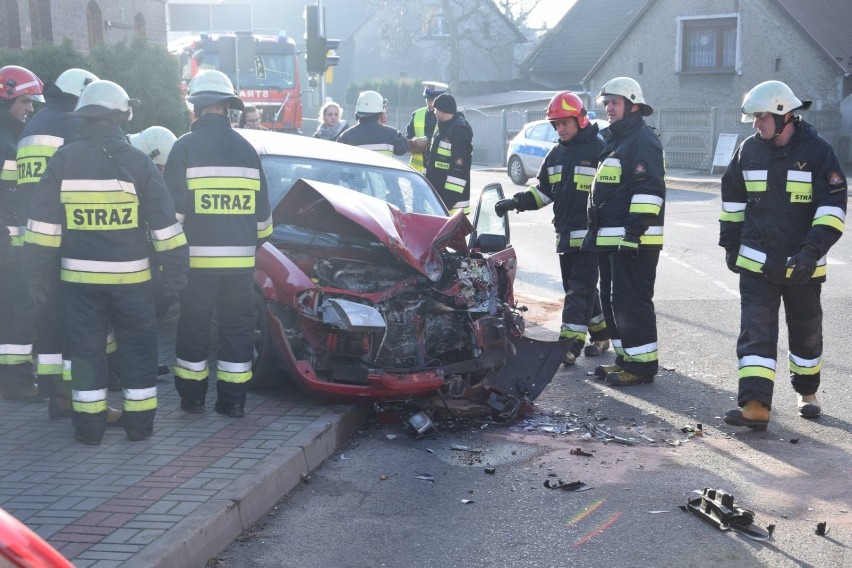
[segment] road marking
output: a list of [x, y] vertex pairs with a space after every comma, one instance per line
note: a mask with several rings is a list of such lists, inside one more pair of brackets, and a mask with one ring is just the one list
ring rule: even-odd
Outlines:
[[704, 226], [702, 225], [692, 223], [682, 222], [673, 223], [676, 225], [691, 228], [704, 228]]
[[[709, 275], [686, 262], [676, 258], [663, 251], [660, 255], [677, 264], [688, 269], [705, 278], [710, 279]], [[726, 292], [738, 298], [740, 297], [738, 290], [733, 289], [723, 282], [718, 280], [711, 280], [712, 283]]]

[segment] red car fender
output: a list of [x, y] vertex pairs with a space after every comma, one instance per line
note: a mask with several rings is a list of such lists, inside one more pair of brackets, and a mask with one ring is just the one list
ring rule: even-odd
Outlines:
[[74, 568], [72, 564], [49, 544], [34, 532], [4, 510], [0, 508], [0, 558], [10, 561], [12, 566], [23, 568]]

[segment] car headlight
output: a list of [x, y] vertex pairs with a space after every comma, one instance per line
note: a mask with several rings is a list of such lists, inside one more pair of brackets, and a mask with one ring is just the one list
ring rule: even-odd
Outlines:
[[386, 326], [385, 320], [379, 311], [373, 307], [342, 299], [328, 299], [319, 307], [323, 323], [327, 324], [345, 331], [358, 332], [382, 332]]

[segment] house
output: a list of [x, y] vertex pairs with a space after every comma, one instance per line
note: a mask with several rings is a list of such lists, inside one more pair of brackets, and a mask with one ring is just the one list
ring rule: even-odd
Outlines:
[[165, 0], [4, 0], [0, 15], [0, 47], [15, 49], [27, 49], [40, 42], [59, 44], [67, 37], [75, 48], [82, 53], [87, 53], [99, 43], [114, 44], [140, 36], [157, 45], [166, 46], [166, 17]]
[[669, 163], [684, 166], [709, 166], [706, 153], [720, 132], [735, 132], [743, 136], [752, 132], [750, 124], [741, 124], [739, 110], [744, 95], [756, 84], [771, 79], [785, 81], [800, 98], [815, 101], [811, 110], [803, 113], [838, 150], [841, 158], [849, 158], [848, 126], [852, 120], [852, 4], [845, 0], [647, 0], [625, 29], [584, 77], [583, 86], [589, 93], [597, 93], [607, 80], [616, 76], [631, 76], [641, 84], [646, 101], [657, 110], [648, 120], [660, 129]]

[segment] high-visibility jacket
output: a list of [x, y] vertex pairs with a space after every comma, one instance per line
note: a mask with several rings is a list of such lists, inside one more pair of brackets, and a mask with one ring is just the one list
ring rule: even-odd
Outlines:
[[45, 278], [60, 256], [62, 281], [75, 284], [123, 285], [144, 282], [152, 279], [147, 237], [149, 233], [165, 279], [186, 270], [187, 259], [186, 240], [180, 225], [176, 219], [172, 200], [159, 173], [150, 158], [129, 144], [118, 125], [84, 124], [78, 141], [60, 148], [50, 160], [38, 186], [31, 196], [30, 217], [27, 223], [25, 255], [31, 278]]
[[587, 233], [588, 220], [587, 211], [590, 190], [596, 173], [598, 162], [604, 143], [597, 124], [591, 123], [585, 129], [580, 129], [574, 139], [568, 142], [561, 141], [548, 152], [538, 174], [538, 184], [530, 187], [527, 191], [515, 195], [519, 211], [537, 210], [553, 202], [554, 224], [558, 237], [557, 252], [562, 253], [579, 249]]
[[461, 210], [469, 214], [470, 206], [470, 174], [473, 148], [472, 143], [473, 131], [461, 112], [456, 112], [452, 118], [444, 122], [439, 122], [433, 137], [426, 165], [425, 175], [432, 185], [438, 192], [450, 212]]
[[206, 113], [193, 123], [190, 132], [182, 136], [175, 142], [166, 165], [164, 176], [173, 197], [178, 218], [182, 223], [190, 249], [190, 269], [216, 270], [226, 274], [254, 269], [256, 248], [273, 232], [267, 186], [257, 153], [250, 143], [232, 129], [226, 115]]
[[340, 134], [336, 141], [346, 144], [360, 147], [366, 149], [376, 151], [387, 156], [402, 155], [408, 151], [408, 140], [395, 128], [380, 124], [375, 120], [366, 120], [359, 123]]
[[0, 254], [8, 254], [8, 242], [15, 246], [20, 246], [22, 242], [19, 226], [19, 195], [17, 191], [17, 167], [16, 162], [17, 144], [24, 127], [24, 123], [12, 116], [4, 109], [0, 109], [0, 157], [2, 168], [0, 172], [0, 227], [5, 227], [7, 231], [2, 231], [0, 247], [4, 247]]
[[788, 144], [780, 147], [762, 139], [756, 134], [743, 141], [736, 151], [723, 177], [721, 186], [722, 210], [720, 217], [720, 247], [739, 250], [737, 264], [741, 269], [760, 274], [776, 283], [786, 282], [791, 270], [786, 268], [787, 261], [805, 244], [813, 245], [821, 256], [811, 282], [823, 282], [826, 275], [826, 255], [829, 249], [843, 234], [847, 201], [847, 181], [836, 155], [830, 144], [818, 134], [813, 126], [797, 117], [794, 123], [795, 131]]
[[590, 208], [590, 223], [597, 227], [590, 227], [590, 234], [587, 240], [593, 250], [616, 250], [624, 235], [640, 237], [639, 248], [660, 250], [663, 245], [663, 231], [666, 187], [664, 153], [658, 136], [644, 121], [639, 113], [632, 113], [623, 119], [609, 125], [610, 136], [603, 149], [592, 189]]
[[[422, 107], [412, 113], [411, 118], [407, 127], [406, 138], [410, 140], [415, 138], [424, 136], [431, 142], [437, 122], [434, 113], [430, 111], [428, 107]], [[414, 169], [419, 172], [423, 173], [425, 169], [425, 157], [429, 151], [429, 144], [427, 143], [423, 153], [412, 153], [409, 164]]]

